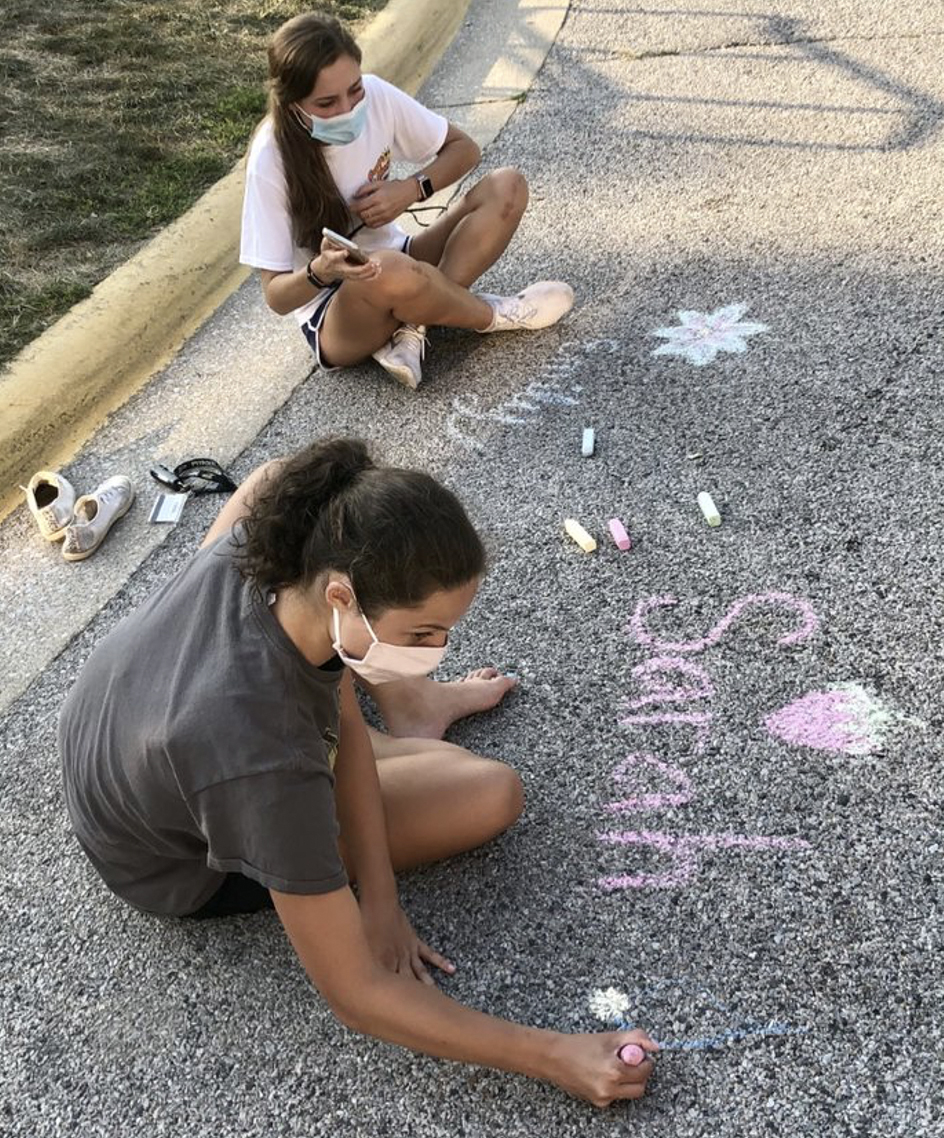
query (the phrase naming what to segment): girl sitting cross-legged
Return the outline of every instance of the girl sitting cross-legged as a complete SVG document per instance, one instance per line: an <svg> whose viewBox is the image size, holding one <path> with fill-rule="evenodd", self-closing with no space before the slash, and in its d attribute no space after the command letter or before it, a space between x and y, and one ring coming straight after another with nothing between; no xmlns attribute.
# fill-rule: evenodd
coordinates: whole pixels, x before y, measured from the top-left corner
<svg viewBox="0 0 944 1138"><path fill-rule="evenodd" d="M293 17L276 32L269 49L269 113L254 137L248 157L239 260L259 270L267 303L276 313L295 315L321 367L350 366L373 356L392 376L413 389L420 383L428 325L438 324L486 332L544 328L556 322L573 307L573 290L563 282L545 281L531 284L516 295L505 297L469 291L479 276L499 259L515 232L528 202L527 183L517 169L503 168L486 175L420 235L410 238L395 221L405 210L468 174L480 160L480 149L468 135L391 84L361 71L361 52L352 36L337 20L314 13ZM370 258L360 265L322 234L323 226L352 239ZM392 161L404 161L418 168L412 177L391 179Z"/></svg>

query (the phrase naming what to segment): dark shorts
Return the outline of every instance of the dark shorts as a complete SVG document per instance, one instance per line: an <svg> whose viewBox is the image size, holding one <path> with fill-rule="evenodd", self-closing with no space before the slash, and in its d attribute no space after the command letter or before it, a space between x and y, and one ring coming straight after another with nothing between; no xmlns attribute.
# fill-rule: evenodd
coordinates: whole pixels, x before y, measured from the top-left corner
<svg viewBox="0 0 944 1138"><path fill-rule="evenodd" d="M224 917L275 908L269 890L258 882L239 873L231 872L226 877L216 893L196 911L187 915L187 919L203 919L213 917Z"/></svg>
<svg viewBox="0 0 944 1138"><path fill-rule="evenodd" d="M323 359L320 346L320 331L326 315L328 307L341 286L342 281L338 281L329 286L329 290L321 299L307 321L301 326L301 330L314 354L319 368L323 371L332 371L337 369ZM402 245L401 250L409 255L412 236L407 236Z"/></svg>

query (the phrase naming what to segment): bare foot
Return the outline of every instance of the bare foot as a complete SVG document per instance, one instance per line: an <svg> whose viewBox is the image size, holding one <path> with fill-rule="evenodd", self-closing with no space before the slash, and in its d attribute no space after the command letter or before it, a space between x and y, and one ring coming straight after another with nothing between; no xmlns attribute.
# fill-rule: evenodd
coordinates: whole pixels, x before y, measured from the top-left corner
<svg viewBox="0 0 944 1138"><path fill-rule="evenodd" d="M368 689L377 706L391 736L441 739L450 725L460 718L494 708L518 682L516 677L502 674L493 668L482 668L472 671L459 681L439 682L427 678L372 686Z"/></svg>

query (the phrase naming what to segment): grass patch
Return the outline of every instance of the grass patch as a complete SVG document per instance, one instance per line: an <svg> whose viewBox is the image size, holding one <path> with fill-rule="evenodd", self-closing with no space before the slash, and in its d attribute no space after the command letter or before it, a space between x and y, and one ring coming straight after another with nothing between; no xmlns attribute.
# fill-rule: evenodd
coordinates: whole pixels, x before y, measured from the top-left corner
<svg viewBox="0 0 944 1138"><path fill-rule="evenodd" d="M31 0L4 0L0 8L0 366L44 330L159 229L180 215L239 158L265 108L265 47L273 31L287 19L313 4L287 0L56 0L53 12ZM385 0L326 1L317 6L352 22L384 6Z"/></svg>

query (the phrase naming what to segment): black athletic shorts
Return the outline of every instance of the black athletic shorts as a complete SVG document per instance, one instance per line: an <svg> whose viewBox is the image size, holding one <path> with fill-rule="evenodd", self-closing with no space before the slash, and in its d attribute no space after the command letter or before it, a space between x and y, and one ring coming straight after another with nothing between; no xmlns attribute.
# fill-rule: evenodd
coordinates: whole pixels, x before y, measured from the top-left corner
<svg viewBox="0 0 944 1138"><path fill-rule="evenodd" d="M214 895L197 910L186 917L193 919L201 919L213 917L224 917L275 908L269 890L258 882L237 872L230 872Z"/></svg>

